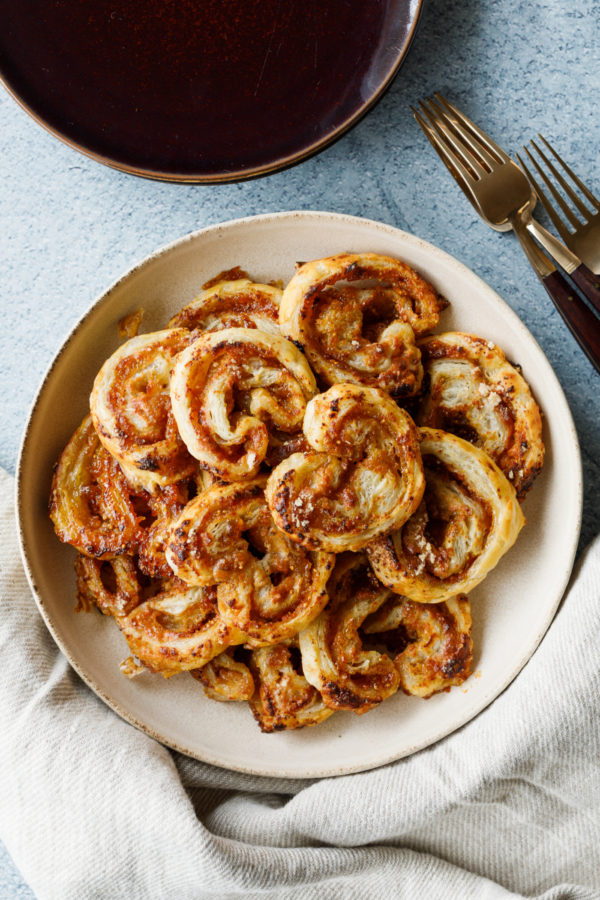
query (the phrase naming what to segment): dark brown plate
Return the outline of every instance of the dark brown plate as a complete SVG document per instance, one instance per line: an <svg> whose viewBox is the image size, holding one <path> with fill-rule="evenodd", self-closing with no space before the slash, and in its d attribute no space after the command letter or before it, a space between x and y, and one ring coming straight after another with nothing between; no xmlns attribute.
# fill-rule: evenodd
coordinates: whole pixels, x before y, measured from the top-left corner
<svg viewBox="0 0 600 900"><path fill-rule="evenodd" d="M11 94L45 127L72 146L98 160L122 170L159 179L202 182L231 181L267 173L289 166L322 149L354 124L380 97L398 70L414 34L423 0L186 0L132 0L118 4L111 0L4 0L0 5L0 73Z"/></svg>

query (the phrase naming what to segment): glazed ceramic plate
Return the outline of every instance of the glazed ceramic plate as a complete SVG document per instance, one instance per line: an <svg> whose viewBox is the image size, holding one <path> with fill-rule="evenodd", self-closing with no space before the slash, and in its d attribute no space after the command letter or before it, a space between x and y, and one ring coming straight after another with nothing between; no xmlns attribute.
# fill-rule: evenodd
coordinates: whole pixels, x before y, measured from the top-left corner
<svg viewBox="0 0 600 900"><path fill-rule="evenodd" d="M412 753L444 737L476 715L506 687L531 656L550 623L569 578L579 532L582 489L578 443L568 406L552 368L526 328L499 296L461 263L420 239L384 225L352 217L322 212L293 212L243 219L204 229L163 248L134 268L97 300L63 345L40 389L25 434L17 480L19 518L24 562L40 611L60 648L86 683L122 717L180 752L222 767L270 776L309 777L336 775L372 768ZM475 653L473 675L464 685L425 701L398 694L364 716L342 711L315 728L265 735L260 732L246 704L225 704L207 700L199 683L184 673L169 680L147 673L131 681L120 674L119 663L130 653L114 621L97 613L75 614L74 550L56 540L46 509L54 462L88 408L89 389L101 364L118 345L117 322L126 314L144 307L143 331L162 329L170 316L197 294L203 281L238 264L258 280L290 279L296 262L345 251L373 251L398 257L415 267L451 301L438 330L470 330L498 344L523 370L543 411L547 454L544 470L524 504L527 523L513 548L471 596Z"/></svg>
<svg viewBox="0 0 600 900"><path fill-rule="evenodd" d="M0 73L8 89L38 121L72 146L102 162L136 174L168 180L208 182L236 180L281 169L317 152L353 125L377 101L395 76L413 38L423 0L346 0L329 4L316 0L205 0L201 3L134 0L119 4L103 0L66 3L62 0L4 0L0 5Z"/></svg>

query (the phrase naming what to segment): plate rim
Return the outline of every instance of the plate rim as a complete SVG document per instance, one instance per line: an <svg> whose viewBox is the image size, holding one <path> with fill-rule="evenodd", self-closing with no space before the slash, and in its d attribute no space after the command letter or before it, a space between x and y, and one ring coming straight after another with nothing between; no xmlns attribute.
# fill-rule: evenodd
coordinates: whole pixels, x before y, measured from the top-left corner
<svg viewBox="0 0 600 900"><path fill-rule="evenodd" d="M212 224L179 237L155 249L116 278L109 287L98 295L67 334L43 376L28 413L20 445L15 480L16 519L20 553L26 576L39 612L60 651L87 686L124 720L160 743L186 756L220 768L255 776L302 780L327 777L339 777L384 766L431 746L451 735L485 710L514 680L536 651L553 620L564 595L573 570L582 521L583 497L583 480L580 444L570 408L560 382L538 342L516 313L496 291L471 269L455 257L428 241L388 224L358 216L320 210L292 210L241 217ZM38 408L54 369L89 318L99 309L110 302L115 291L142 269L187 243L224 231L283 219L326 220L378 230L419 247L481 285L494 299L511 325L536 349L547 368L546 376L551 377L562 401L577 468L571 476L576 487L575 522L556 599L522 657L514 664L501 684L496 683L480 699L476 708L457 720L450 729L444 727L438 737L421 742L417 741L402 751L385 754L375 763L316 767L303 774L283 768L275 770L249 765L226 763L208 753L199 754L162 734L142 721L102 689L73 655L59 634L36 583L26 544L23 521L25 500L24 471L28 454L31 450L28 439Z"/></svg>
<svg viewBox="0 0 600 900"><path fill-rule="evenodd" d="M0 83L15 102L44 130L69 148L96 162L114 170L146 179L170 183L205 184L236 183L265 176L288 169L316 155L336 142L355 126L381 100L398 74L410 50L421 20L425 0L408 0L408 11L412 18L406 39L400 48L388 72L376 89L353 113L326 135L298 150L270 163L212 174L170 173L155 169L127 164L95 151L70 137L51 123L27 101L21 95L4 71L0 67Z"/></svg>

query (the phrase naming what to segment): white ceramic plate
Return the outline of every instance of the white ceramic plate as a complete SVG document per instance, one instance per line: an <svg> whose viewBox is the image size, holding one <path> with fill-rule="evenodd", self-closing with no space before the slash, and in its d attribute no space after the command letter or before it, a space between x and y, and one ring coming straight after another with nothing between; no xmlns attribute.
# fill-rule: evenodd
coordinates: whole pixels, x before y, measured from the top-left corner
<svg viewBox="0 0 600 900"><path fill-rule="evenodd" d="M578 442L568 406L554 372L534 339L507 305L489 287L463 265L430 244L391 227L357 218L323 212L291 212L232 221L194 233L155 253L122 278L98 299L65 342L42 384L25 433L17 478L18 509L24 562L39 609L60 648L86 683L122 717L180 752L219 766L262 775L303 778L336 775L372 768L415 752L452 732L482 710L510 683L533 653L552 619L571 572L580 526L582 487ZM130 653L113 620L98 614L75 614L74 551L56 539L46 511L53 464L87 409L89 390L99 366L118 344L117 321L142 305L145 310L143 330L161 329L171 314L193 298L204 281L220 271L238 264L258 279L291 278L295 262L346 251L367 251L397 256L415 267L451 301L438 330L462 329L482 335L501 346L512 361L519 363L545 415L546 465L524 505L527 523L514 547L471 597L475 643L474 674L463 686L425 701L398 694L364 716L339 712L317 727L287 733L261 734L246 704L220 704L206 699L200 685L185 673L168 680L147 673L131 681L120 674L119 663Z"/></svg>

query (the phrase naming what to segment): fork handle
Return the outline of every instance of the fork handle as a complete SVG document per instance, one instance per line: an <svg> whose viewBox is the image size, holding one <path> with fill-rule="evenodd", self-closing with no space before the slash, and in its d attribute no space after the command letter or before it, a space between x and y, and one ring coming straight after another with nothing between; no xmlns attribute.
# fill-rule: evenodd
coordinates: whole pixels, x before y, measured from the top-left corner
<svg viewBox="0 0 600 900"><path fill-rule="evenodd" d="M561 274L556 270L540 278L546 290L564 321L596 370L600 373L600 321L586 304L579 297Z"/></svg>
<svg viewBox="0 0 600 900"><path fill-rule="evenodd" d="M587 267L575 253L567 247L533 217L529 211L525 210L520 216L521 223L555 262L577 286L583 295L593 306L596 311L600 314L600 277ZM537 272L536 261L530 260L534 266ZM515 227L519 227L518 221Z"/></svg>
<svg viewBox="0 0 600 900"><path fill-rule="evenodd" d="M595 273L582 263L568 275L594 307L599 314L600 312L600 276Z"/></svg>
<svg viewBox="0 0 600 900"><path fill-rule="evenodd" d="M600 374L600 320L579 296L558 270L555 265L532 238L519 212L515 211L508 219L529 261L570 331L596 369Z"/></svg>

